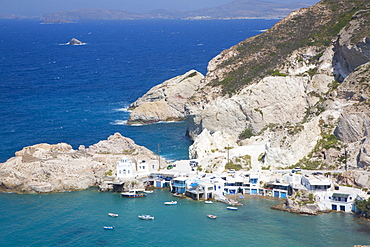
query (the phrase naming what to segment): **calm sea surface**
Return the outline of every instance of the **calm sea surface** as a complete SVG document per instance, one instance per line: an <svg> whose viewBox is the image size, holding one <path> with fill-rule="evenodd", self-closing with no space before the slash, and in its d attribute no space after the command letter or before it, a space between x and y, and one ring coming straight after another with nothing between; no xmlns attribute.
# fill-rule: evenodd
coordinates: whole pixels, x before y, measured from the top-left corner
<svg viewBox="0 0 370 247"><path fill-rule="evenodd" d="M125 108L152 87L168 79L194 69L205 74L208 61L225 49L272 26L277 20L189 21L117 21L54 25L41 25L36 22L0 20L0 162L4 162L25 146L46 142L53 143L66 142L76 148L81 144L87 146L106 138L117 131L154 151L161 145L161 154L168 159L184 159L188 157L189 140L185 137L186 123L157 124L148 126L125 126L129 114ZM254 198L244 199L244 205L237 211L228 211L223 203L206 204L190 200L180 200L177 206L164 206L162 202L175 199L166 190L159 190L145 198L131 199L121 198L119 194L101 193L94 189L79 192L33 195L0 194L0 246L222 246L352 246L356 244L370 244L370 228L368 224L355 222L350 214L335 213L309 217L294 215L269 209L277 202ZM87 44L82 46L69 46L65 44L72 38L77 38ZM136 216L140 214L152 214L156 218L152 221L141 221ZM216 221L206 218L207 213L218 215ZM115 225L114 231L103 230L104 225ZM119 213L119 218L109 218L107 212Z"/></svg>
<svg viewBox="0 0 370 247"><path fill-rule="evenodd" d="M118 194L106 192L98 192L95 188L86 191L65 193L34 195L0 194L1 207L0 208L0 246L283 246L352 246L356 244L370 244L370 233L369 224L363 224L353 221L353 215L341 213L324 214L317 216L302 216L269 209L278 202L264 199L253 198L243 199L243 205L236 211L226 210L226 204L220 203L207 204L189 199L177 199L178 204L170 206L164 205L164 201L177 200L166 190L158 190L144 198L123 198ZM142 214L150 214L156 218L151 221L140 220L137 216ZM108 216L109 212L119 213L119 218L112 218ZM206 214L213 214L219 216L215 220L207 218ZM115 230L104 230L102 226L115 226Z"/></svg>

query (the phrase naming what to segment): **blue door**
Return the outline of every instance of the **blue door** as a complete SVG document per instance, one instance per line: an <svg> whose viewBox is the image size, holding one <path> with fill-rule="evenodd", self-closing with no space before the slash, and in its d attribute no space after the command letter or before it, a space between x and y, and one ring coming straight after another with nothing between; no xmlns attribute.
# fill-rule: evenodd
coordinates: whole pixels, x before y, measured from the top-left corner
<svg viewBox="0 0 370 247"><path fill-rule="evenodd" d="M340 211L345 211L345 206L340 206Z"/></svg>
<svg viewBox="0 0 370 247"><path fill-rule="evenodd" d="M337 210L337 205L333 204L332 205L332 210L338 211Z"/></svg>
<svg viewBox="0 0 370 247"><path fill-rule="evenodd" d="M282 198L286 198L286 192L281 192L280 197Z"/></svg>
<svg viewBox="0 0 370 247"><path fill-rule="evenodd" d="M280 198L279 197L279 191L274 191L274 197Z"/></svg>
<svg viewBox="0 0 370 247"><path fill-rule="evenodd" d="M256 196L257 192L257 189L252 189L251 192L251 194L255 194Z"/></svg>

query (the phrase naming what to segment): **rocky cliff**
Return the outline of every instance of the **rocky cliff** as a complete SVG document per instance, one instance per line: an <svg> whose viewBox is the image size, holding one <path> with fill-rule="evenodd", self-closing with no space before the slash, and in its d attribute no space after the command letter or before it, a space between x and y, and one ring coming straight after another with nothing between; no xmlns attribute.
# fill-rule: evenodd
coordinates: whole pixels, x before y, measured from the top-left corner
<svg viewBox="0 0 370 247"><path fill-rule="evenodd" d="M250 38L223 52L210 61L207 74L203 81L204 86L187 103L186 107L189 125L188 134L195 141L190 150L190 157L195 158L202 158L213 149L220 149L230 144L234 147L253 144L248 139L253 136L260 136L256 140L265 142L263 165L274 168L294 166L298 163L306 169L338 169L365 167L369 165L368 144L369 110L368 100L369 86L370 5L366 0L352 1L346 0L338 1L324 0L313 6L292 13L269 30L257 36Z"/></svg>
<svg viewBox="0 0 370 247"><path fill-rule="evenodd" d="M195 91L199 89L201 82L204 76L200 73L194 70L191 70L184 74L168 80L154 87L136 101L130 105L129 110L131 110L130 116L126 124L147 124L162 121L177 121L184 120L186 116L184 105L193 95Z"/></svg>
<svg viewBox="0 0 370 247"><path fill-rule="evenodd" d="M63 143L53 145L49 144L39 144L23 148L21 151L16 152L15 156L4 163L0 163L0 191L9 191L23 193L39 193L80 190L99 185L106 176L114 175L116 170L116 162L121 159L123 155L130 157L134 160L145 160L147 161L156 160L157 163L158 158L153 152L141 146L136 145L133 140L124 137L117 132L106 140L101 141L87 148L80 146L78 150L74 150L70 145Z"/></svg>

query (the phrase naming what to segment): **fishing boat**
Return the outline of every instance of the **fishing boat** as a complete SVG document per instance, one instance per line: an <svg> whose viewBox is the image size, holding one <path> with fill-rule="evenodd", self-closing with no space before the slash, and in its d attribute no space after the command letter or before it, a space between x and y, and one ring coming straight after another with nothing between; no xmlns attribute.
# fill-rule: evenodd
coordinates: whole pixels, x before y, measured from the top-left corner
<svg viewBox="0 0 370 247"><path fill-rule="evenodd" d="M207 214L207 217L212 219L216 219L217 217L217 216L209 214Z"/></svg>
<svg viewBox="0 0 370 247"><path fill-rule="evenodd" d="M164 202L165 205L176 205L177 203L177 201L172 201L168 202Z"/></svg>
<svg viewBox="0 0 370 247"><path fill-rule="evenodd" d="M153 216L147 215L140 215L138 216L140 219L147 220L152 220L155 218Z"/></svg>
<svg viewBox="0 0 370 247"><path fill-rule="evenodd" d="M206 204L212 204L214 202L212 201L205 201Z"/></svg>
<svg viewBox="0 0 370 247"><path fill-rule="evenodd" d="M124 197L133 198L144 197L146 196L146 192L145 194L144 190L129 190L131 191L121 193L121 196Z"/></svg>
<svg viewBox="0 0 370 247"><path fill-rule="evenodd" d="M238 210L238 208L236 207L227 207L228 210Z"/></svg>
<svg viewBox="0 0 370 247"><path fill-rule="evenodd" d="M118 217L118 214L112 213L108 213L109 216L114 217Z"/></svg>
<svg viewBox="0 0 370 247"><path fill-rule="evenodd" d="M104 226L102 227L106 230L113 230L114 228L114 226Z"/></svg>

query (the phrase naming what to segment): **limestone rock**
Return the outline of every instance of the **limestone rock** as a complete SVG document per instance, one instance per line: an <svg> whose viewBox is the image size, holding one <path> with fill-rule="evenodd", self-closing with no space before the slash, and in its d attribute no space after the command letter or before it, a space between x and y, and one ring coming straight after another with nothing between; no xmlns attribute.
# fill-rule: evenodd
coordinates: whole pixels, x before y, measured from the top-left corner
<svg viewBox="0 0 370 247"><path fill-rule="evenodd" d="M86 43L84 43L79 40L75 38L73 38L66 44L73 45L83 45Z"/></svg>
<svg viewBox="0 0 370 247"><path fill-rule="evenodd" d="M119 133L115 133L106 140L101 141L85 149L81 146L79 150L74 150L70 145L63 143L53 145L49 144L38 144L24 148L16 153L15 157L11 158L4 163L0 163L0 190L24 193L45 193L61 191L70 191L86 189L90 187L99 185L107 173L114 173L116 166L116 162L122 158L122 155L129 156L134 155L134 159L158 162L158 158L153 152L143 147L136 145L131 139L124 137Z"/></svg>
<svg viewBox="0 0 370 247"><path fill-rule="evenodd" d="M184 74L168 80L150 89L146 94L130 105L129 109L132 111L126 124L148 124L163 121L173 121L184 120L186 116L184 105L192 96L199 87L204 76L200 73L194 70L192 70Z"/></svg>
<svg viewBox="0 0 370 247"><path fill-rule="evenodd" d="M364 188L370 188L370 179L369 175L362 172L356 171L345 171L347 172L343 172L337 179L337 183L341 185L348 186L358 186Z"/></svg>

